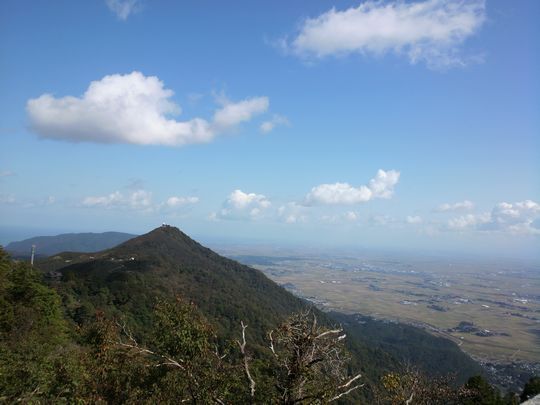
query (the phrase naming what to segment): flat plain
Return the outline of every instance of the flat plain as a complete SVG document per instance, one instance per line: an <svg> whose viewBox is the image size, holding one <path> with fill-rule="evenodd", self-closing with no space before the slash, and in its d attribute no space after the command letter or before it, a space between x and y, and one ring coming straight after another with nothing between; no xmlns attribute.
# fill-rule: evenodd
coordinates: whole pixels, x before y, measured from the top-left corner
<svg viewBox="0 0 540 405"><path fill-rule="evenodd" d="M406 257L384 257L375 255L349 256L330 256L311 253L306 255L247 255L234 251L227 251L229 256L259 269L272 279L297 295L307 299L326 310L335 310L347 313L359 313L377 318L403 322L421 327L435 334L444 336L456 342L465 352L482 361L507 363L517 361L540 363L540 268L522 263L504 262L489 263L477 260L449 260L430 258L422 259Z"/></svg>

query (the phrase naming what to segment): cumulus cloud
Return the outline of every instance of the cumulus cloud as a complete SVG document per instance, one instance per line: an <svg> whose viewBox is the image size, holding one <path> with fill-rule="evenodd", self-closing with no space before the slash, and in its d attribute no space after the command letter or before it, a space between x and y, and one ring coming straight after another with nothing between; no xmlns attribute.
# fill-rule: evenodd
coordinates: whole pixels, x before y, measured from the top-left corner
<svg viewBox="0 0 540 405"><path fill-rule="evenodd" d="M379 169L374 179L371 179L368 186L364 185L357 187L352 186L347 183L322 184L312 188L305 199L307 205L351 205L369 201L375 198L380 198L387 199L392 197L395 185L399 182L400 172L394 170L386 171Z"/></svg>
<svg viewBox="0 0 540 405"><path fill-rule="evenodd" d="M480 29L485 20L485 0L431 0L410 2L398 1L366 1L355 7L340 11L333 8L317 17L307 19L301 24L300 31L292 41L286 45L289 50L301 55L310 55L321 58L331 55L344 55L354 53L379 55L387 53L406 55L411 63L424 62L433 67L460 65L465 63L460 54L460 46Z"/></svg>
<svg viewBox="0 0 540 405"><path fill-rule="evenodd" d="M451 203L446 203L442 204L437 207L436 212L450 212L469 211L473 209L474 208L474 204L470 201L469 200L465 200L461 202Z"/></svg>
<svg viewBox="0 0 540 405"><path fill-rule="evenodd" d="M507 230L514 233L523 233L540 234L540 229L534 225L540 218L540 204L530 200L524 200L526 201L512 203L502 202L496 205L492 211L490 221L482 226L482 229L489 230Z"/></svg>
<svg viewBox="0 0 540 405"><path fill-rule="evenodd" d="M186 197L178 196L171 196L166 200L165 205L170 208L176 208L181 207L186 205L195 204L199 202L199 198L198 197L190 196Z"/></svg>
<svg viewBox="0 0 540 405"><path fill-rule="evenodd" d="M211 219L258 219L264 216L264 215L271 206L271 201L261 194L246 193L238 189L232 192L224 203L222 208L219 212L210 214Z"/></svg>
<svg viewBox="0 0 540 405"><path fill-rule="evenodd" d="M274 114L276 115L273 115L272 119L265 121L260 125L260 130L264 133L268 133L272 131L275 127L283 125L290 125L290 124L289 120L285 117L280 115Z"/></svg>
<svg viewBox="0 0 540 405"><path fill-rule="evenodd" d="M280 206L277 212L279 220L288 224L292 224L301 223L307 222L307 218L306 211L305 207L294 202L287 202L289 203Z"/></svg>
<svg viewBox="0 0 540 405"><path fill-rule="evenodd" d="M346 183L336 183L332 184L322 184L312 188L311 192L307 195L306 199L307 205L322 204L355 204L368 201L372 198L373 193L367 186L361 186L356 188Z"/></svg>
<svg viewBox="0 0 540 405"><path fill-rule="evenodd" d="M448 228L452 230L464 230L468 228L476 227L479 225L484 224L490 221L490 213L484 213L482 214L469 214L449 219L448 222Z"/></svg>
<svg viewBox="0 0 540 405"><path fill-rule="evenodd" d="M249 121L253 116L267 111L269 105L269 101L267 97L254 97L256 98L247 99L236 103L226 102L221 109L214 114L214 124L216 128L224 130L234 127L242 122Z"/></svg>
<svg viewBox="0 0 540 405"><path fill-rule="evenodd" d="M450 230L471 230L501 232L507 232L517 234L533 234L540 235L540 228L537 226L540 219L540 204L530 200L512 203L502 202L496 205L490 212L479 214L469 214L449 219L447 225Z"/></svg>
<svg viewBox="0 0 540 405"><path fill-rule="evenodd" d="M136 210L152 210L152 193L141 189L126 194L119 191L116 191L107 195L101 196L89 196L84 198L82 202L83 206L91 208L98 208L111 209L126 208Z"/></svg>
<svg viewBox="0 0 540 405"><path fill-rule="evenodd" d="M117 74L106 76L100 80L91 82L85 93L80 97L69 96L57 98L50 94L44 94L37 98L29 100L26 106L32 129L41 136L45 138L78 142L82 141L104 143L123 143L145 145L158 145L179 146L192 143L202 143L211 141L215 136L231 129L268 109L269 101L267 97L255 97L236 102L227 101L215 113L211 122L201 118L194 118L183 121L175 120L172 116L180 114L181 108L172 101L173 91L164 87L163 82L154 76L145 76L138 71L123 75Z"/></svg>
<svg viewBox="0 0 540 405"><path fill-rule="evenodd" d="M135 189L126 192L116 191L106 195L98 196L89 196L84 198L80 204L84 207L91 208L114 209L127 209L136 211L155 212L161 211L166 212L170 212L188 206L199 203L199 198L195 196L171 196L162 202L154 202L152 193L143 189Z"/></svg>
<svg viewBox="0 0 540 405"><path fill-rule="evenodd" d="M117 15L120 20L126 20L129 16L131 14L139 10L140 6L140 0L106 0L106 4L111 11Z"/></svg>

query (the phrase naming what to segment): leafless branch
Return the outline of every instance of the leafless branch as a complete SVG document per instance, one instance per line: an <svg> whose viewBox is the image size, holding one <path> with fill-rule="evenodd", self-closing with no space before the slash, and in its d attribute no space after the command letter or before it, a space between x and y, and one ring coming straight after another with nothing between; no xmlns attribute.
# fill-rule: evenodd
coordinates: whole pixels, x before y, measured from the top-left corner
<svg viewBox="0 0 540 405"><path fill-rule="evenodd" d="M216 356L219 360L223 360L227 355L226 353L222 355L219 354L218 346L216 344L215 346L215 352L214 352Z"/></svg>
<svg viewBox="0 0 540 405"><path fill-rule="evenodd" d="M272 335L274 331L272 329L269 333L270 346L269 346L273 354L276 358L279 358L276 352L275 351L273 339L273 337Z"/></svg>
<svg viewBox="0 0 540 405"><path fill-rule="evenodd" d="M344 384L338 387L340 389L346 388L352 384L355 381L361 377L361 374L359 374L350 379Z"/></svg>
<svg viewBox="0 0 540 405"><path fill-rule="evenodd" d="M364 384L360 384L353 387L344 392L337 395L331 399L330 400L329 402L332 402L346 395L347 395L353 391L364 386Z"/></svg>
<svg viewBox="0 0 540 405"><path fill-rule="evenodd" d="M120 328L121 326L122 331L127 337L131 343L125 343L120 340L116 342L111 342L123 347L131 349L136 351L141 354L147 354L153 356L158 357L166 361L157 365L159 366L164 366L164 365L177 367L178 368L184 370L184 366L179 363L184 362L181 360L176 360L164 355L155 352L144 347L139 346L138 342L136 341L131 332L124 322L123 324L116 323Z"/></svg>
<svg viewBox="0 0 540 405"><path fill-rule="evenodd" d="M157 365L158 366L173 366L183 370L185 369L183 365L180 364L182 360L177 361L169 357L155 352L143 347L141 347L137 344L131 344L125 343L121 342L114 342L118 345L126 348L132 349L142 354L146 354L164 359L166 361Z"/></svg>
<svg viewBox="0 0 540 405"><path fill-rule="evenodd" d="M414 392L412 392L410 396L406 401L405 404L408 405L412 402L414 394Z"/></svg>
<svg viewBox="0 0 540 405"><path fill-rule="evenodd" d="M329 330L322 333L314 337L316 338L313 339L318 339L327 335L332 334L338 334L342 332L344 330L340 328L340 329Z"/></svg>
<svg viewBox="0 0 540 405"><path fill-rule="evenodd" d="M237 345L238 343L239 347L244 359L244 366L245 372L250 384L250 389L251 397L254 397L256 384L254 380L251 375L249 368L248 357L245 350L246 343L245 332L247 325L245 325L242 320L241 322L242 332L242 342L241 342L237 340Z"/></svg>

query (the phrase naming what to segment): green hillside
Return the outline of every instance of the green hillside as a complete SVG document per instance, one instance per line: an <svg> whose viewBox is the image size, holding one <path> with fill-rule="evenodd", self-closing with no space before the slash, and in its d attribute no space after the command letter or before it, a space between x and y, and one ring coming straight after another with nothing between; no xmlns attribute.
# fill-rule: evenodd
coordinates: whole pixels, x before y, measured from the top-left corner
<svg viewBox="0 0 540 405"><path fill-rule="evenodd" d="M48 278L49 282L61 295L68 315L73 321L81 324L92 317L96 310L103 311L111 316L126 319L138 335L144 336L152 321L152 310L157 299L178 296L194 303L215 326L219 335L225 339L238 336L240 321L249 324L248 337L253 344L260 347L267 345L267 332L292 313L311 306L270 280L259 271L217 254L193 240L176 228L168 226L162 226L144 235L132 239L112 249L92 254L62 253L38 263L38 267L46 271L55 270L59 272ZM363 334L356 333L357 325L351 324L352 332L348 343L355 356L354 363L374 379L386 371L399 368L399 363L412 361L427 372L454 372L463 380L479 371L479 367L450 341L438 338L435 350L431 347L435 338L424 331L409 327L398 344L384 344L380 337L394 335L395 325L380 324ZM312 309L322 321L329 325L339 322L349 324L348 319L340 318L333 319L318 310ZM414 356L413 347L426 354L425 347L437 351L437 356Z"/></svg>
<svg viewBox="0 0 540 405"><path fill-rule="evenodd" d="M288 375L276 373L278 366L269 347L269 330L278 330L282 334L300 333L300 342L304 342L302 332L282 325L291 314L310 311L305 319L316 318L319 331L342 325L346 336L345 342L350 355L340 359L348 363L347 374L361 373L362 388L347 397L347 403L370 403L376 397L414 388L417 374L427 392L437 384L450 392L437 376L454 374L458 384L482 370L451 341L432 336L422 330L408 326L377 321L357 315L325 314L280 287L257 270L223 257L200 245L176 228L163 226L144 235L131 239L112 249L94 253L62 253L38 262L33 270L23 263L10 262L2 255L2 275L5 279L0 294L4 309L0 313L0 352L5 368L0 368L0 382L8 397L31 398L33 393L26 392L33 383L39 386L41 396L57 395L79 397L91 401L107 398L122 402L136 399L145 401L174 398L175 387L168 388L169 378L184 378L172 369L147 369L153 361L117 346L125 327L140 344L170 352L196 351L199 355L194 373L204 380L206 373L217 386L206 388L212 392L217 387L230 397L247 394L242 387L241 355L234 343L242 333L241 322L247 323L246 339L252 358L252 370L258 382L258 395L280 391L279 386L271 382ZM214 357L214 344L230 356L225 363ZM227 390L226 373L235 378L230 390L241 390L241 395ZM125 387L134 384L141 390L125 396ZM175 385L182 393L190 387Z"/></svg>
<svg viewBox="0 0 540 405"><path fill-rule="evenodd" d="M220 335L226 337L233 333L237 333L241 319L250 325L249 337L262 345L265 331L273 327L288 314L306 307L305 303L284 290L258 271L221 256L202 246L177 229L169 226L162 226L145 235L130 240L112 249L91 255L61 254L39 263L39 267L45 270L58 269L62 277L51 279L51 283L63 296L68 313L76 322L81 322L96 310L102 310L111 315L126 317L137 331L143 334L150 324L151 312L157 298L179 296L196 304L210 320L214 321Z"/></svg>
<svg viewBox="0 0 540 405"><path fill-rule="evenodd" d="M357 314L349 315L333 312L331 317L345 326L353 340L361 342L372 347L378 348L392 356L402 364L410 364L419 366L424 372L430 375L438 375L455 374L457 383L464 383L470 376L482 374L482 367L465 353L453 342L447 339L432 335L418 328L409 325L379 320Z"/></svg>

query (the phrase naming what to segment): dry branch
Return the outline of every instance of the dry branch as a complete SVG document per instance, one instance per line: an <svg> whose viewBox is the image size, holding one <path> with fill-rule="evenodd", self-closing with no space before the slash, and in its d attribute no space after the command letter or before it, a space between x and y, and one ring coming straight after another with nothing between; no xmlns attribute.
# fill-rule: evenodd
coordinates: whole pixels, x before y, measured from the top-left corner
<svg viewBox="0 0 540 405"><path fill-rule="evenodd" d="M245 350L246 343L245 332L247 326L241 320L242 334L242 342L237 340L237 343L243 356L245 373L249 382L250 386L250 391L251 397L254 397L256 384L250 373L249 366L248 357Z"/></svg>

